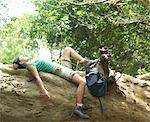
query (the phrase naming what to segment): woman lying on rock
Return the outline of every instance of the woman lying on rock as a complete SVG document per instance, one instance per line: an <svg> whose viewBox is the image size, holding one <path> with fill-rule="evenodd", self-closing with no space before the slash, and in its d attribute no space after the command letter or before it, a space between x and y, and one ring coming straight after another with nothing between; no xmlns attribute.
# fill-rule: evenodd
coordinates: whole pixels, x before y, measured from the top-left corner
<svg viewBox="0 0 150 122"><path fill-rule="evenodd" d="M66 47L63 52L63 56L62 56L64 60L63 61L65 65L61 64L61 65L57 63L53 62L49 62L42 60L37 60L32 63L29 63L29 58L24 56L20 56L16 58L13 62L13 67L14 69L25 68L28 70L35 79L40 89L41 89L42 95L49 98L54 97L53 95L48 92L44 86L44 85L40 77L38 72L40 71L48 73L52 73L64 78L73 82L77 84L78 86L76 92L76 106L74 110L74 114L82 118L87 119L90 117L83 111L83 102L82 104L84 94L85 86L86 83L84 78L81 77L81 76L71 69L65 66L66 64L67 66L71 58L78 61L84 65L84 66L88 66L90 64L94 62L94 61L89 60L85 58L84 58L80 55L73 49L70 47Z"/></svg>

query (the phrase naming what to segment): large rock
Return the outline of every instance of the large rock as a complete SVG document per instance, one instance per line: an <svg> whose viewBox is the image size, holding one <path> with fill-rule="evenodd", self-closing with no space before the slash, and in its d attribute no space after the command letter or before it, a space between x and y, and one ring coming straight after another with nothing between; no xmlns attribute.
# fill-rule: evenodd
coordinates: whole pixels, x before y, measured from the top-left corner
<svg viewBox="0 0 150 122"><path fill-rule="evenodd" d="M81 119L71 114L75 105L75 95L76 85L61 78L55 75L46 73L40 72L40 75L43 80L44 84L48 91L54 94L56 98L52 99L46 100L40 96L39 90L35 82L27 70L14 70L7 65L1 65L0 68L0 119L3 122L8 121L12 122L13 121L19 122L26 121L32 122L34 121L45 122L50 121L48 122L55 121L81 121ZM102 99L105 109L104 114L101 114L99 108L99 104L98 100L90 95L87 88L85 94L84 102L89 108L86 112L91 116L90 120L85 120L88 122L92 121L97 122L101 121L110 122L150 122L150 81L146 80L141 80L125 74L115 73L115 77L116 81L112 83L109 87L108 94Z"/></svg>

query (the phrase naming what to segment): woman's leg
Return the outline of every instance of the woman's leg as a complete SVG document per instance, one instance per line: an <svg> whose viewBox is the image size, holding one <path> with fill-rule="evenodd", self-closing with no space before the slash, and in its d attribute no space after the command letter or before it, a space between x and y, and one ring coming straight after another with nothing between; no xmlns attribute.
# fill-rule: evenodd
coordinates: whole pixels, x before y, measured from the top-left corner
<svg viewBox="0 0 150 122"><path fill-rule="evenodd" d="M84 58L73 49L70 47L65 47L64 51L63 52L63 58L66 59L70 60L71 59L78 61L82 64L87 67L91 64L97 61L98 60L90 60L86 58Z"/></svg>
<svg viewBox="0 0 150 122"><path fill-rule="evenodd" d="M86 85L84 78L82 78L79 74L75 74L73 77L72 81L73 79L73 83L74 81L78 86L76 92L76 106L74 110L74 114L75 114L80 117L84 119L88 119L89 117L85 112L83 109L83 100L85 89L85 83Z"/></svg>
<svg viewBox="0 0 150 122"><path fill-rule="evenodd" d="M84 58L73 49L70 47L65 47L63 53L63 58L68 59L73 59L78 61L82 61Z"/></svg>
<svg viewBox="0 0 150 122"><path fill-rule="evenodd" d="M76 74L74 75L72 81L73 79L73 83L74 81L78 86L76 93L76 103L81 104L82 104L83 100L84 93L85 89L85 84L86 86L85 80L78 74Z"/></svg>

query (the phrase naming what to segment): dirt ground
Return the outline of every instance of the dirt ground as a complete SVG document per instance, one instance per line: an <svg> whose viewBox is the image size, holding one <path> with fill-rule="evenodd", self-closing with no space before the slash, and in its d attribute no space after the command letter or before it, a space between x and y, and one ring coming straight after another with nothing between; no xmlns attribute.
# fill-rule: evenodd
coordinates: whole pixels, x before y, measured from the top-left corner
<svg viewBox="0 0 150 122"><path fill-rule="evenodd" d="M87 93L85 95L84 102L88 109L86 112L87 112L90 117L90 119L88 120L84 120L72 114L73 109L75 104L75 98L72 94L74 93L74 91L70 92L66 92L71 90L68 86L66 88L62 88L54 86L47 87L48 89L53 91L56 95L56 99L54 100L46 100L39 96L38 90L35 85L35 82L31 82L27 83L26 87L29 87L28 92L27 90L28 94L23 95L19 93L19 89L23 91L25 85L19 86L20 83L20 85L24 83L25 77L19 77L12 75L3 75L5 76L1 77L0 82L2 84L6 83L8 88L8 86L14 86L15 80L18 84L19 83L17 87L15 86L15 90L11 91L7 90L4 90L4 88L1 88L0 95L0 122L55 122L150 122L150 113L134 103L134 101L130 102L126 100L126 99L118 89L116 85L117 84L112 84L111 88L106 96L102 98L102 101L104 105L104 111L103 115L100 111L98 99L91 96ZM30 88L30 87L34 88L33 92ZM46 85L49 83L45 83Z"/></svg>
<svg viewBox="0 0 150 122"><path fill-rule="evenodd" d="M90 108L86 111L90 116L90 120L83 120L79 118L74 115L70 115L72 114L73 106L70 106L70 104L58 102L58 101L53 103L48 101L42 100L43 99L39 97L31 98L26 98L19 96L16 94L11 94L1 93L0 97L1 101L0 110L2 110L1 115L1 122L24 122L22 121L31 122L62 122L60 121L69 122L149 122L150 118L146 118L146 114L145 116L146 111L141 110L135 106L134 107L134 102L133 104L129 103L126 103L125 99L121 99L123 98L117 94L117 95L112 93L111 98L109 98L109 95L104 98L103 101L105 109L103 110L105 110L103 114L100 111L99 105L97 99L93 99L92 102L85 98L86 100L86 105ZM108 100L110 104L108 104Z"/></svg>

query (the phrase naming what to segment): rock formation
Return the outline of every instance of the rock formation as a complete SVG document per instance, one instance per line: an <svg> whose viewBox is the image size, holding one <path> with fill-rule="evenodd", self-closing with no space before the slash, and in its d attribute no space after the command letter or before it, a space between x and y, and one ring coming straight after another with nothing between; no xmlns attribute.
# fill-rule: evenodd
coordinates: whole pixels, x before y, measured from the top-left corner
<svg viewBox="0 0 150 122"><path fill-rule="evenodd" d="M3 122L14 121L18 122L26 121L31 122L35 121L44 122L50 121L49 122L55 121L54 122L60 121L77 122L83 121L81 119L71 114L75 105L75 95L76 85L65 80L55 75L46 73L40 72L41 77L47 90L55 95L55 99L46 100L40 96L39 90L34 80L30 75L28 71L24 69L20 70L14 70L8 65L0 65L0 120ZM100 114L99 105L98 99L91 96L86 87L86 91L84 101L85 104L88 108L87 113L92 117L88 120L84 120L84 122L100 122L98 121L105 122L150 122L150 74L145 74L137 77L137 78L124 74L118 72L114 73L113 71L114 80L109 86L108 94L104 97L102 99L104 106L104 114ZM82 74L84 77L84 73L79 73Z"/></svg>

